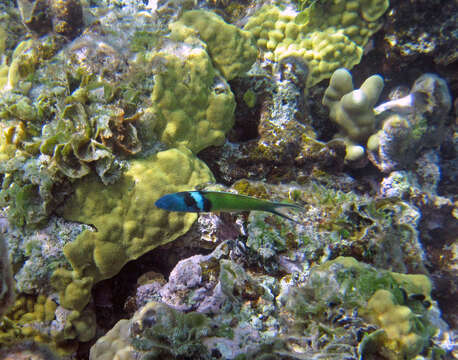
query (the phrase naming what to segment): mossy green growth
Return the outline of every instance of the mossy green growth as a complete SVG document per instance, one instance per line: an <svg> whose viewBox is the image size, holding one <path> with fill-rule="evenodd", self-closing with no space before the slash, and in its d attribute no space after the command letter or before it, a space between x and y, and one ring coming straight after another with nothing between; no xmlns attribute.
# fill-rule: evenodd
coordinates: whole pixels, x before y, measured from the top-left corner
<svg viewBox="0 0 458 360"><path fill-rule="evenodd" d="M206 45L207 50L216 68L222 73L226 80L230 80L245 73L255 61L257 56L257 50L254 44L254 40L251 33L240 29L233 25L227 23L219 16L213 12L202 10L192 10L184 13L179 20L171 25L172 37L179 41L190 41L197 35Z"/></svg>
<svg viewBox="0 0 458 360"><path fill-rule="evenodd" d="M154 113L155 121L148 126L153 128L156 134L162 142L171 147L184 146L196 153L205 148L212 145L221 145L224 141L226 132L232 127L234 119L235 99L226 80L215 69L210 58L204 48L183 43L172 43L155 55L153 62L160 63L151 99L153 104L150 110Z"/></svg>
<svg viewBox="0 0 458 360"><path fill-rule="evenodd" d="M243 95L243 99L245 103L249 108L253 108L256 104L256 99L257 101L256 95L254 91L250 89L248 89Z"/></svg>
<svg viewBox="0 0 458 360"><path fill-rule="evenodd" d="M402 274L378 269L349 257L338 257L319 266L312 268L308 282L304 288L297 291L297 295L291 299L289 305L297 315L304 317L312 315L317 316L327 309L331 303L346 309L358 308L358 312L367 320L384 329L386 335L375 351L379 354L391 353L388 359L400 359L411 358L421 352L435 332L434 326L430 324L426 314L431 304L431 281L424 275L412 274Z"/></svg>
<svg viewBox="0 0 458 360"><path fill-rule="evenodd" d="M159 40L159 34L154 32L146 31L141 31L139 30L134 33L132 41L130 47L133 52L150 51L158 44Z"/></svg>
<svg viewBox="0 0 458 360"><path fill-rule="evenodd" d="M312 86L322 80L330 77L337 68L344 67L350 69L359 62L363 54L363 49L372 34L380 28L382 24L378 20L388 8L388 0L321 0L319 1L300 1L301 12L297 12L289 8L283 9L273 5L265 5L249 19L244 29L253 33L258 45L264 52L264 56L275 61L281 61L284 57L297 56L305 60L309 67L310 71L306 86Z"/></svg>
<svg viewBox="0 0 458 360"><path fill-rule="evenodd" d="M10 263L7 249L6 245L6 241L0 233L0 318L6 312L13 301L15 296L13 277L12 271Z"/></svg>
<svg viewBox="0 0 458 360"><path fill-rule="evenodd" d="M88 283L95 282L114 276L129 261L137 258L156 247L174 240L188 231L197 216L191 213L166 212L155 207L154 202L161 196L167 193L190 189L201 183L213 181L213 176L205 164L195 157L186 149L170 149L144 159L133 160L129 168L116 184L105 186L93 176L84 177L75 187L75 193L66 205L62 215L67 219L92 224L98 231L86 230L73 241L64 247L64 253L72 266L73 272L64 269L56 270L51 281L61 295L61 302L70 309L81 310L90 300Z"/></svg>
<svg viewBox="0 0 458 360"><path fill-rule="evenodd" d="M132 359L136 358L165 360L180 359L208 360L213 358L204 344L203 339L213 336L218 336L218 328L224 328L219 324L212 321L207 315L195 312L183 313L164 304L151 301L136 312L131 320L121 320L105 335L98 340L91 349L90 360L106 360L118 358L127 359Z"/></svg>
<svg viewBox="0 0 458 360"><path fill-rule="evenodd" d="M134 337L132 341L133 347L145 353L145 358L152 359L177 359L184 358L204 360L211 359L209 352L202 342L203 338L213 335L213 328L210 319L204 314L194 312L186 313L182 313L166 305L160 303L150 302L136 314L132 320L133 324Z"/></svg>
<svg viewBox="0 0 458 360"><path fill-rule="evenodd" d="M399 304L397 300L390 291L380 289L369 299L366 310L366 317L381 328L377 341L378 352L385 358L391 360L400 360L414 357L422 352L424 348L428 343L430 337L434 335L435 331L434 327L428 325L424 319L419 318L419 314L415 313L409 306Z"/></svg>

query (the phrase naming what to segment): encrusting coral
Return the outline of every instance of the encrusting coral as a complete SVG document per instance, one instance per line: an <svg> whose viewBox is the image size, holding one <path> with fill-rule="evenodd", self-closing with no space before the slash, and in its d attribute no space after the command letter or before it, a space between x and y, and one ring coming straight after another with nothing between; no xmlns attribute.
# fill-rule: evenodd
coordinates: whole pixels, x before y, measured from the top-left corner
<svg viewBox="0 0 458 360"><path fill-rule="evenodd" d="M196 153L209 146L223 144L225 135L233 125L235 99L227 81L245 73L255 61L257 52L249 33L225 22L216 14L201 10L184 12L179 20L169 25L171 32L170 39L164 41L160 49L153 53L152 62L155 70L155 83L151 96L153 106L148 110L154 115L154 123L144 125L153 129L160 141L170 147L184 146Z"/></svg>
<svg viewBox="0 0 458 360"><path fill-rule="evenodd" d="M330 77L337 68L344 67L350 69L359 62L363 54L363 48L368 41L370 36L380 28L381 24L378 20L387 9L389 4L387 0L359 1L351 0L322 1L304 2L305 8L299 13L289 7L283 9L274 5L265 5L249 19L244 29L253 33L258 45L265 53L264 57L277 62L288 56L297 56L304 59L311 71L306 86L313 86L322 80Z"/></svg>
<svg viewBox="0 0 458 360"><path fill-rule="evenodd" d="M213 176L205 164L195 157L186 149L170 149L144 159L133 160L129 168L117 183L107 186L97 182L93 177L85 177L76 187L76 193L66 204L63 215L67 219L92 224L96 231L85 230L75 241L66 245L63 250L72 267L73 271L60 268L53 275L51 282L59 291L61 304L68 309L82 310L90 300L90 291L94 283L113 276L130 260L135 259L158 246L174 240L188 230L196 218L195 214L170 213L157 209L153 202L163 194L174 192L214 180Z"/></svg>
<svg viewBox="0 0 458 360"><path fill-rule="evenodd" d="M221 17L210 11L196 10L185 12L178 21L170 25L172 38L178 41L193 42L196 36L205 43L207 52L211 58L214 65L228 81L247 72L256 59L257 51L250 32L244 31L233 25L226 23Z"/></svg>
<svg viewBox="0 0 458 360"><path fill-rule="evenodd" d="M223 143L225 134L233 125L233 115L235 107L234 96L227 82L212 65L211 59L201 44L196 46L183 43L177 43L170 41L162 50L156 53L153 61L159 64L157 71L155 84L151 97L153 106L150 110L155 116L155 121L151 124L160 141L170 147L184 146L195 153L211 145L219 145Z"/></svg>

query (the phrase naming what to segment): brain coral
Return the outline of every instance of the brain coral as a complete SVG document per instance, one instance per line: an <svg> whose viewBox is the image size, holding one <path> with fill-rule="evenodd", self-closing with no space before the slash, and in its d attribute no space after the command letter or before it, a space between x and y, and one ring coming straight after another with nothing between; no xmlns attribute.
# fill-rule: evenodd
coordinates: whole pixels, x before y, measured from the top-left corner
<svg viewBox="0 0 458 360"><path fill-rule="evenodd" d="M85 231L78 236L74 242L67 244L64 248L64 252L73 268L73 272L59 268L53 275L52 284L59 290L61 304L69 309L82 310L89 300L92 283L114 276L130 260L135 259L158 246L174 240L187 231L196 218L195 214L170 213L157 209L154 205L155 200L163 194L191 188L201 183L212 181L213 175L203 162L193 156L189 150L170 149L145 159L133 160L129 169L119 181L113 185L105 186L91 177L86 177L77 185L75 194L66 205L64 212L64 218L94 225L97 231Z"/></svg>
<svg viewBox="0 0 458 360"><path fill-rule="evenodd" d="M330 77L333 71L340 67L345 67L349 69L360 62L364 47L372 34L380 28L380 24L377 20L383 15L389 5L387 0L375 0L369 1L359 0L324 0L322 1L315 1L306 6L309 2L303 1L305 9L299 13L290 8L282 9L276 6L270 5L263 6L246 24L245 30L252 32L260 48L265 51L265 57L271 60L278 61L288 56L298 56L304 59L309 65L310 73L307 86L312 86L322 80Z"/></svg>

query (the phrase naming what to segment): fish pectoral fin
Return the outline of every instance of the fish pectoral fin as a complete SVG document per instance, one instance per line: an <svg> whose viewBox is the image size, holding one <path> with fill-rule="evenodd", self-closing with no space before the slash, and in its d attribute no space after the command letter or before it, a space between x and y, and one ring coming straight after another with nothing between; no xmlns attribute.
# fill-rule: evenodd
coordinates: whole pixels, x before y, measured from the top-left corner
<svg viewBox="0 0 458 360"><path fill-rule="evenodd" d="M292 218L288 215L284 213L277 208L276 209L269 211L272 213L276 215L291 221L297 223L297 224L301 224L301 222ZM284 207L283 209L285 209Z"/></svg>
<svg viewBox="0 0 458 360"><path fill-rule="evenodd" d="M286 204L279 204L277 203L274 209L270 210L270 212L275 214L286 219L296 223L300 224L303 222L294 219L291 217L288 210L292 210L291 209L303 212L306 210L304 208L298 205L284 203Z"/></svg>

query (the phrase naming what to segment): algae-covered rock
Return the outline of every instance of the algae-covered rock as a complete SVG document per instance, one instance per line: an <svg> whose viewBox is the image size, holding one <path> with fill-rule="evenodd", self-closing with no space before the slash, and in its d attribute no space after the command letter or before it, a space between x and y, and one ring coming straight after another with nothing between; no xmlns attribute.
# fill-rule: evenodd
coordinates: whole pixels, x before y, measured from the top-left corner
<svg viewBox="0 0 458 360"><path fill-rule="evenodd" d="M433 317L431 294L431 282L425 275L413 274L401 274L378 269L348 257L341 257L312 268L309 276L304 285L293 291L280 294L280 299L285 299L288 307L295 315L297 320L311 318L315 321L321 318L323 313L332 312L332 308L349 309L358 309L358 314L384 331L383 341L376 342L363 340L360 351L365 356L383 356L389 359L399 359L412 358L422 352L436 331L436 324L431 321ZM333 333L337 336L340 331L334 328ZM371 337L373 329L365 336ZM306 321L303 326L308 326Z"/></svg>
<svg viewBox="0 0 458 360"><path fill-rule="evenodd" d="M203 47L181 43L170 42L156 54L153 60L158 65L154 88L151 97L153 105L151 109L155 116L154 122L147 126L154 127L154 131L162 142L171 147L184 146L196 153L211 145L221 145L224 141L226 132L232 127L235 104L234 96L227 82L212 65L211 59Z"/></svg>
<svg viewBox="0 0 458 360"><path fill-rule="evenodd" d="M4 237L2 233L2 229L0 229L0 317L7 311L9 307L12 303L14 299L14 286L8 253Z"/></svg>
<svg viewBox="0 0 458 360"><path fill-rule="evenodd" d="M122 320L92 347L90 355L90 360L106 360L120 357L124 359L134 359L140 356L145 356L149 359L167 359L190 358L203 360L211 358L210 354L202 343L202 339L211 335L213 331L210 325L209 320L205 315L193 312L185 314L163 304L151 302L138 311L130 321Z"/></svg>
<svg viewBox="0 0 458 360"><path fill-rule="evenodd" d="M160 210L154 206L154 201L164 194L191 188L201 183L209 182L214 178L208 168L187 150L171 149L146 158L132 161L129 169L117 183L106 186L91 177L86 177L77 185L75 194L66 204L63 214L65 218L93 225L94 231L86 230L73 242L64 246L64 252L73 269L73 273L63 269L54 273L52 281L59 291L62 303L75 310L81 310L90 300L89 292L81 291L82 287L90 290L91 284L113 276L118 273L125 263L140 256L158 246L174 240L187 231L196 218L195 214L170 213Z"/></svg>
<svg viewBox="0 0 458 360"><path fill-rule="evenodd" d="M397 98L381 104L374 109L383 124L381 129L372 135L368 140L369 160L383 172L387 173L394 170L410 168L425 150L436 147L442 143L445 137L446 123L451 107L451 96L446 81L435 74L427 73L420 76L414 83L409 94L405 97Z"/></svg>
<svg viewBox="0 0 458 360"><path fill-rule="evenodd" d="M31 31L39 35L43 35L52 30L56 33L73 38L78 35L83 25L83 13L80 0L35 0L31 1L25 0L18 0L18 5L23 23Z"/></svg>

